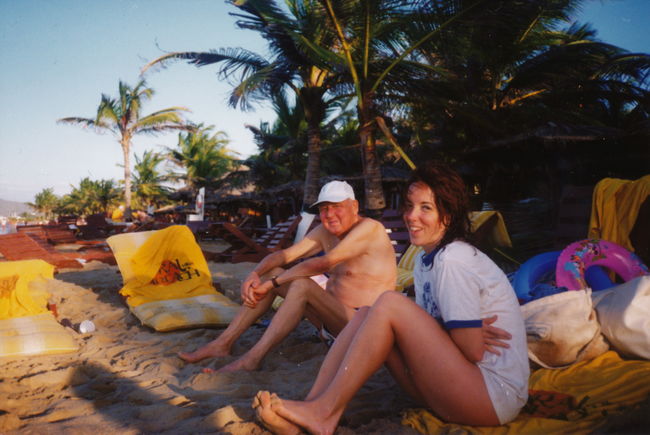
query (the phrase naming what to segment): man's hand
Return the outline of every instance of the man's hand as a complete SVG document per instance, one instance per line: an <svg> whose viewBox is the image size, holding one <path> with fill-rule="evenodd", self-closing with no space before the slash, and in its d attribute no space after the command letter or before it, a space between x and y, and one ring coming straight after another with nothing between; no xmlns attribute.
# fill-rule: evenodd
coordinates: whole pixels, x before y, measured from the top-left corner
<svg viewBox="0 0 650 435"><path fill-rule="evenodd" d="M273 287L271 280L267 280L255 287L250 287L251 290L247 296L243 300L244 306L251 308L255 307L259 301L266 297Z"/></svg>
<svg viewBox="0 0 650 435"><path fill-rule="evenodd" d="M254 289L258 287L261 283L261 280L258 274L253 270L244 281L241 286L240 293L242 300L244 301L250 298Z"/></svg>
<svg viewBox="0 0 650 435"><path fill-rule="evenodd" d="M485 350L497 355L501 355L500 351L495 347L510 348L509 344L504 341L512 338L511 334L504 330L497 327L491 326L497 319L497 315L493 315L493 316L483 319L482 330Z"/></svg>

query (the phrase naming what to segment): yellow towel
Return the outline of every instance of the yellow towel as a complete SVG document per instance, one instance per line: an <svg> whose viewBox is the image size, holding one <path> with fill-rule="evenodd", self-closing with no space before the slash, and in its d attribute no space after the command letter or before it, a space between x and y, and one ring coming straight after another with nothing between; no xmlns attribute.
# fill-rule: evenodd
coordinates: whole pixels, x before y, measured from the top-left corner
<svg viewBox="0 0 650 435"><path fill-rule="evenodd" d="M512 247L512 243L506 227L505 222L501 213L497 211L474 211L469 213L471 227L471 231L474 232L490 218L494 215L496 215L497 219L496 223L489 234L489 240L492 245L499 247Z"/></svg>
<svg viewBox="0 0 650 435"><path fill-rule="evenodd" d="M508 424L495 427L479 427L444 423L427 410L420 409L407 411L403 416L402 423L426 434L450 433L459 434L489 434L493 435L565 433L577 434L590 433L606 424L607 417L625 413L650 395L650 361L630 360L622 360L616 352L609 351L589 361L581 362L562 370L540 369L532 374L529 383L529 400L517 418Z"/></svg>
<svg viewBox="0 0 650 435"><path fill-rule="evenodd" d="M650 193L650 174L634 181L611 178L602 179L595 187L592 202L592 208L589 226L588 238L603 239L617 243L630 251L635 251L629 239L629 235L636 221L641 204Z"/></svg>
<svg viewBox="0 0 650 435"><path fill-rule="evenodd" d="M410 245L401 257L397 267L397 278L396 289L399 291L403 291L414 283L413 274L416 256L422 251L422 248L414 245Z"/></svg>
<svg viewBox="0 0 650 435"><path fill-rule="evenodd" d="M133 276L125 282L120 292L123 296L127 297L127 303L131 308L150 302L217 294L216 290L212 284L212 278L206 260L191 231L185 226L177 225L153 232L149 238L140 246L130 260Z"/></svg>
<svg viewBox="0 0 650 435"><path fill-rule="evenodd" d="M53 278L54 267L43 260L24 260L22 261L0 262L0 320L29 316L48 312L47 307L47 302L49 295L44 289L45 280Z"/></svg>

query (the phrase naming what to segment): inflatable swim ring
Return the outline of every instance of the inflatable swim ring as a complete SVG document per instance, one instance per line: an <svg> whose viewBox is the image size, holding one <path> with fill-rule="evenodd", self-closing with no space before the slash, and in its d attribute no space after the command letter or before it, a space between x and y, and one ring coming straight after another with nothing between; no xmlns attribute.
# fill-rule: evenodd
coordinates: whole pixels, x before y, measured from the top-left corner
<svg viewBox="0 0 650 435"><path fill-rule="evenodd" d="M531 292L536 282L545 274L554 270L561 251L554 251L539 254L531 258L522 264L515 274L513 282L513 287L518 298L522 301L527 302L532 298Z"/></svg>
<svg viewBox="0 0 650 435"><path fill-rule="evenodd" d="M604 240L586 239L568 245L561 253L558 259L556 267L556 281L558 286L562 286L572 290L580 290L588 287L586 279L586 270L597 264L613 271L626 282L636 277L650 274L647 268L635 254L615 243Z"/></svg>

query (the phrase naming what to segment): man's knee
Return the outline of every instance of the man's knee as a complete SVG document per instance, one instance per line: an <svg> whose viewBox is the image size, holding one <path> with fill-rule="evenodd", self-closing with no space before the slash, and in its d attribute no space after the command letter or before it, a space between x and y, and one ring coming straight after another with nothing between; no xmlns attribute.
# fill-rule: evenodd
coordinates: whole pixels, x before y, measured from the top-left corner
<svg viewBox="0 0 650 435"><path fill-rule="evenodd" d="M309 278L303 278L292 281L288 286L285 297L287 299L300 299L309 300L310 293L316 289L317 285Z"/></svg>

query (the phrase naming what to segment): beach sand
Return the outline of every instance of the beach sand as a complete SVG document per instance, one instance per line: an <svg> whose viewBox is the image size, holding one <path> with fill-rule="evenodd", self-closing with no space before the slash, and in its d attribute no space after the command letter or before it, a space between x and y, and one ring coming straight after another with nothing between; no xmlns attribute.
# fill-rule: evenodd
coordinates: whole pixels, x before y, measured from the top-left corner
<svg viewBox="0 0 650 435"><path fill-rule="evenodd" d="M265 330L260 326L251 327L235 344L232 357L195 364L187 364L177 357L177 352L191 350L206 343L220 333L220 329L197 329L159 333L141 325L129 311L118 292L123 283L117 267L91 261L81 270L62 270L48 286L58 309L58 319L69 319L74 324L88 318L96 324L96 332L80 334L68 329L79 345L79 352L69 354L0 359L0 434L64 434L208 433L259 434L268 433L256 419L250 404L257 390L270 390L285 398L302 399L309 390L327 350L326 346L316 337L314 329L306 320L267 356L260 371L225 374L203 374L202 367L218 368L242 354L258 340ZM338 434L412 434L416 432L399 424L401 411L414 405L396 385L386 370L382 370L371 378L350 404L341 422ZM214 280L226 295L238 302L239 284L255 264L209 263Z"/></svg>

